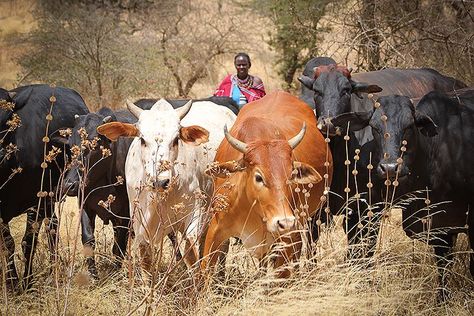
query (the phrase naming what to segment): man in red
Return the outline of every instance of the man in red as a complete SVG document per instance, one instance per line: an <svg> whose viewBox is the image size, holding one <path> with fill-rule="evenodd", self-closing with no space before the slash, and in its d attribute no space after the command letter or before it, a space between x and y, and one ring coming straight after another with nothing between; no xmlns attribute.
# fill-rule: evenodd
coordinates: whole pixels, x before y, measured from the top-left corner
<svg viewBox="0 0 474 316"><path fill-rule="evenodd" d="M231 74L227 75L222 81L214 94L216 96L226 96L230 97L238 104L240 109L247 103L260 99L266 94L262 80L256 76L249 75L249 70L251 66L250 57L245 53L238 53L234 58L234 64L237 71L237 75Z"/></svg>

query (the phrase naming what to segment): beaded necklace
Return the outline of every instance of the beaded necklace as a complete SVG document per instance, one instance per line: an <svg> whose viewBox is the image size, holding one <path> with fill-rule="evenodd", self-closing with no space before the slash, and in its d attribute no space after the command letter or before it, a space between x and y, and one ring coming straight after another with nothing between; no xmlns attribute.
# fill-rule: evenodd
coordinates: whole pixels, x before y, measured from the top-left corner
<svg viewBox="0 0 474 316"><path fill-rule="evenodd" d="M237 77L239 76L235 76L237 85L240 87L249 89L248 88L252 87L253 83L253 77L249 75L246 78L241 80L241 79Z"/></svg>

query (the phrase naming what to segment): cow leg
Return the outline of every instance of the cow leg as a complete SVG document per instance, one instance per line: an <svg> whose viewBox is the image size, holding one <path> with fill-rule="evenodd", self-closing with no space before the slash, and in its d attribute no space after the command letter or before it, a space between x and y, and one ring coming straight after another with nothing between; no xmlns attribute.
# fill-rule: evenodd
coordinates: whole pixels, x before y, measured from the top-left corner
<svg viewBox="0 0 474 316"><path fill-rule="evenodd" d="M22 245L25 262L24 274L23 275L24 289L27 289L31 287L32 275L32 264L37 245L38 239L38 235L43 221L43 217L37 215L36 211L28 211L27 214L27 219L24 237L23 237L22 241Z"/></svg>
<svg viewBox="0 0 474 316"><path fill-rule="evenodd" d="M177 262L181 261L182 259L182 255L180 251L179 246L176 235L174 232L172 232L167 235L172 244L173 248L175 252L175 258Z"/></svg>
<svg viewBox="0 0 474 316"><path fill-rule="evenodd" d="M468 227L468 234L470 247L471 251L470 256L470 269L471 277L474 278L474 210L470 210L469 212Z"/></svg>
<svg viewBox="0 0 474 316"><path fill-rule="evenodd" d="M50 220L47 224L46 229L48 240L48 245L50 252L50 259L52 263L56 262L57 258L57 253L58 231L58 219L54 211L51 216Z"/></svg>
<svg viewBox="0 0 474 316"><path fill-rule="evenodd" d="M124 256L125 256L128 238L129 229L128 228L129 223L126 221L124 222L120 221L117 226L115 223L113 227L114 231L114 237L115 241L113 246L114 262L115 269L119 269L121 268Z"/></svg>
<svg viewBox="0 0 474 316"><path fill-rule="evenodd" d="M189 270L189 271L193 271L196 266L195 266L198 261L199 257L199 252L198 248L196 244L196 240L193 238L186 237L185 248L184 256L184 260Z"/></svg>
<svg viewBox="0 0 474 316"><path fill-rule="evenodd" d="M91 249L90 253L86 252L86 263L90 274L94 279L98 279L98 273L96 268L95 255L94 253L95 249L95 238L94 234L95 230L95 219L96 215L93 211L90 215L85 211L87 210L82 210L81 215L81 228L82 238L81 236L83 247L85 248L87 247Z"/></svg>
<svg viewBox="0 0 474 316"><path fill-rule="evenodd" d="M149 273L151 273L151 271L153 260L152 246L146 242L142 241L144 242L139 244L139 247L141 262L142 269L148 272Z"/></svg>
<svg viewBox="0 0 474 316"><path fill-rule="evenodd" d="M277 249L278 253L274 262L274 267L277 268L277 278L288 278L291 274L292 268L287 265L298 260L301 254L302 244L302 240L300 232L296 232L287 237L282 237L281 239L285 245L283 249Z"/></svg>
<svg viewBox="0 0 474 316"><path fill-rule="evenodd" d="M8 223L0 222L1 237L2 235L1 245L2 249L0 249L3 255L2 262L2 266L6 269L5 273L6 277L6 285L8 290L14 291L17 289L18 283L18 277L15 265L14 257L15 249L15 243L13 238L11 235ZM6 266L3 265L3 260L6 260Z"/></svg>
<svg viewBox="0 0 474 316"><path fill-rule="evenodd" d="M228 240L230 237L221 227L217 221L217 220L214 216L208 228L204 245L203 255L203 259L201 262L201 270L206 276L206 280L205 278L206 285L209 285L211 277L218 262L225 263L225 259L220 257L221 255L225 256L229 245Z"/></svg>
<svg viewBox="0 0 474 316"><path fill-rule="evenodd" d="M457 237L457 234L440 234L430 241L430 244L433 246L436 257L436 261L438 269L439 282L440 286L439 293L439 301L446 301L448 292L446 285L446 268L449 263L452 259L452 255L451 251L453 247L455 238Z"/></svg>

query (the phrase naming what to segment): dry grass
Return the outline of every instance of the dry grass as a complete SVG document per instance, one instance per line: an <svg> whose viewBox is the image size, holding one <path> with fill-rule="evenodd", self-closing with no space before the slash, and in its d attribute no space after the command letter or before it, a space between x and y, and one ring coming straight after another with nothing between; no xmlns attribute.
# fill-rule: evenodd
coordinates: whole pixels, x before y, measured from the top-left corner
<svg viewBox="0 0 474 316"><path fill-rule="evenodd" d="M233 245L227 261L227 273L225 282L215 284L205 292L197 292L183 263L176 267L167 245L166 255L158 270L156 284L165 278L165 282L155 288L153 298L143 299L151 290L137 273L130 279L129 272L138 270L135 262L126 262L121 271L112 272L111 261L112 229L98 221L97 246L98 267L101 281L92 281L88 276L80 244L76 250L77 260L71 261L74 243L81 239L76 235L77 223L76 199L68 199L62 215L61 239L59 249L61 256L56 279L47 264L49 256L44 233L41 234L40 245L34 264L37 281L30 292L15 296L10 294L2 298L1 315L124 315L134 310L136 314L169 315L257 315L288 315L292 314L327 315L408 315L471 315L474 311L474 285L468 272L467 239L464 235L458 239L456 261L450 266L449 283L451 298L446 304L437 304L437 271L430 247L420 242L414 242L405 236L401 228L401 214L396 209L388 219L379 242L379 250L373 259L349 263L343 258L347 248L339 217L334 226L325 229L318 244L317 265L302 257L298 272L289 280L283 281L274 279L269 270L265 273L257 269L258 265L240 245ZM22 238L23 218L18 218L12 224L16 241ZM71 278L66 277L71 264L74 270ZM175 268L171 273L165 272L171 267Z"/></svg>

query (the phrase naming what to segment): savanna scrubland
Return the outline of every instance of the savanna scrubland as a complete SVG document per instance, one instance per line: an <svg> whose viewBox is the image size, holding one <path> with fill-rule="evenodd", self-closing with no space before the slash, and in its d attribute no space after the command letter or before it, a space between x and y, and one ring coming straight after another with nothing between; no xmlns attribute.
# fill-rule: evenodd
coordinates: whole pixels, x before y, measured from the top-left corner
<svg viewBox="0 0 474 316"><path fill-rule="evenodd" d="M233 71L232 56L239 51L247 51L252 59L251 73L262 77L268 91L286 89L297 95L299 87L296 78L309 58L316 55L328 56L361 72L391 67L431 67L472 85L474 76L473 3L468 1L442 0L391 1L381 0L357 1L217 1L18 1L0 1L0 86L7 88L38 82L53 83L75 89L83 96L91 111L103 106L122 109L125 100L143 97L208 97L224 75ZM40 234L39 248L34 259L35 283L30 291L14 296L2 286L1 315L59 314L64 315L136 314L171 315L193 314L246 315L262 314L357 315L375 314L382 315L471 315L474 311L474 284L468 270L467 237L462 233L457 241L454 258L447 275L450 299L443 303L437 303L438 284L436 264L432 250L422 238L413 242L401 229L401 204L395 203L382 219L381 230L374 258L351 261L345 259L347 244L339 216L331 225L323 227L315 256L304 253L299 267L289 280L279 280L272 277L271 271L263 272L242 246L233 241L226 267L226 280L203 292L197 289L183 263L175 261L170 245L166 244L152 286L142 279L135 254L127 258L121 270L113 271L111 250L113 242L112 229L97 220L96 249L100 280L92 280L83 259L91 253L80 244L77 199L70 198L57 205L61 221L58 260L51 265L44 232ZM21 259L21 240L25 217L20 217L11 223L16 242L17 256Z"/></svg>

